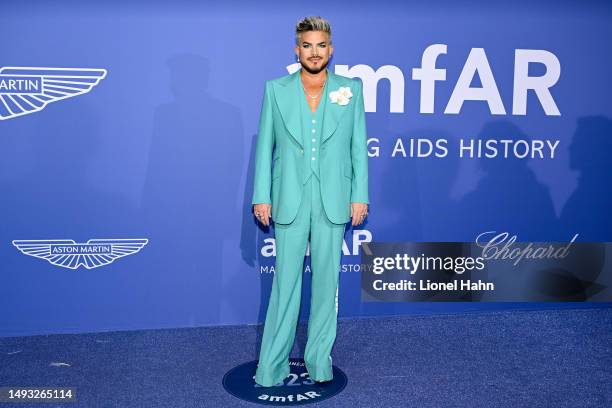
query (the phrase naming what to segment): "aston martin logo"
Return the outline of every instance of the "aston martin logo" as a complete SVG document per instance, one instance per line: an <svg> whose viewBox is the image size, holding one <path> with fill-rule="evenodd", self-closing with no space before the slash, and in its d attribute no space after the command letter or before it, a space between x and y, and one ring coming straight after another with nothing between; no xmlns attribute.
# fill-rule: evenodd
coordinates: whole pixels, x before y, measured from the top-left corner
<svg viewBox="0 0 612 408"><path fill-rule="evenodd" d="M12 240L13 245L20 250L23 254L43 259L54 265L75 270L81 266L91 269L110 264L119 258L134 254L138 252L148 243L148 239L92 239L84 243L77 243L72 240Z"/></svg>
<svg viewBox="0 0 612 408"><path fill-rule="evenodd" d="M21 67L3 67L0 71L0 120L5 120L32 113L42 110L50 103L80 95L90 92L100 81L106 77L107 71L103 69L77 68Z"/></svg>

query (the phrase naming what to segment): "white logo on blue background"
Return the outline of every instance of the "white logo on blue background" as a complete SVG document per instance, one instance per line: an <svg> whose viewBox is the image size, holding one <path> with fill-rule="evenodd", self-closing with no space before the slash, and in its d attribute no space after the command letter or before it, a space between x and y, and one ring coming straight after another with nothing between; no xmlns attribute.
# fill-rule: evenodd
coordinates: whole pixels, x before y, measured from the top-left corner
<svg viewBox="0 0 612 408"><path fill-rule="evenodd" d="M43 259L54 265L75 270L81 266L91 269L107 265L115 261L116 259L137 253L148 243L148 239L92 239L84 243L77 243L72 240L12 240L13 245L19 249L23 254Z"/></svg>
<svg viewBox="0 0 612 408"><path fill-rule="evenodd" d="M0 71L0 120L10 119L42 110L50 103L80 95L90 92L100 81L106 77L107 71L103 69L77 68L21 67L3 67Z"/></svg>

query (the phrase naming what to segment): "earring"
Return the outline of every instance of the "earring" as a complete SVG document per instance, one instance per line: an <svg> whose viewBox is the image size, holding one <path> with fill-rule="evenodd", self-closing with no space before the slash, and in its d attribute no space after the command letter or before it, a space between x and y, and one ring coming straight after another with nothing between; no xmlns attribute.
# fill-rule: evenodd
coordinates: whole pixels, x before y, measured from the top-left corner
<svg viewBox="0 0 612 408"><path fill-rule="evenodd" d="M296 56L297 63L298 62L300 62L299 56Z"/></svg>

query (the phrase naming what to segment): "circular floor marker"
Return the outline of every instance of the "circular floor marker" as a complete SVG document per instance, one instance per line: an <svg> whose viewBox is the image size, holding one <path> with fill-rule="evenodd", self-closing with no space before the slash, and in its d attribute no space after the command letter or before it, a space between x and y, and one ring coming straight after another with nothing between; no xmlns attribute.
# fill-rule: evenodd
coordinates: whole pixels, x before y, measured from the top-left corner
<svg viewBox="0 0 612 408"><path fill-rule="evenodd" d="M303 405L322 401L340 393L345 387L347 383L347 378L344 372L333 365L333 380L321 383L311 380L302 359L290 358L290 373L282 382L271 387L264 387L255 383L254 378L258 361L252 361L235 367L225 374L223 381L223 385L226 390L237 398L258 404L282 406Z"/></svg>

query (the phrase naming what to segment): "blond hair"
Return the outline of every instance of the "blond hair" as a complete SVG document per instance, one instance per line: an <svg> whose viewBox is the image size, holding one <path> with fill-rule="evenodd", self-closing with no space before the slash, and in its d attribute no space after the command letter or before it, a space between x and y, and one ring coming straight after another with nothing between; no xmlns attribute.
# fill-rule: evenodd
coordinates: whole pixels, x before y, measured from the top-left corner
<svg viewBox="0 0 612 408"><path fill-rule="evenodd" d="M296 44L299 45L301 33L308 31L321 31L327 33L329 37L329 43L331 43L331 27L329 22L325 19L319 16L310 16L304 18L297 23L296 28Z"/></svg>

